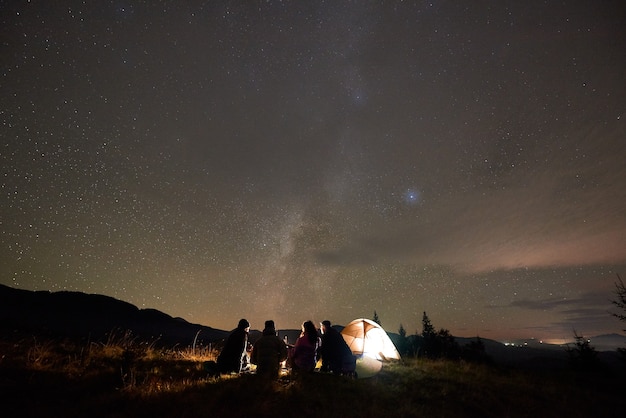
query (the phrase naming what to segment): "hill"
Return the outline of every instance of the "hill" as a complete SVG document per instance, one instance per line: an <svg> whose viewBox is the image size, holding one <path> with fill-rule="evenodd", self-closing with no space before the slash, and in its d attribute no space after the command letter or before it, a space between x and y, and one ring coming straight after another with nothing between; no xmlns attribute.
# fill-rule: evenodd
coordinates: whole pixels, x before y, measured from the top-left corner
<svg viewBox="0 0 626 418"><path fill-rule="evenodd" d="M129 331L140 340L154 342L159 346L190 345L195 341L200 345L218 342L224 339L230 332L202 325L190 323L181 318L176 318L155 309L140 309L134 305L108 296L66 291L55 292L22 290L0 285L0 330L5 336L16 335L39 335L53 337L69 337L96 340L106 339L113 333L123 333ZM545 344L533 341L527 341L512 345L506 345L495 340L481 339L485 348L485 353L497 363L529 367L552 368L565 366L568 359L564 346ZM608 363L619 361L615 348L626 346L626 336L611 334L591 338L592 344L600 352L600 357ZM280 339L286 337L292 345L300 334L299 329L278 330ZM261 336L260 331L251 330L249 339L252 344ZM461 346L476 340L474 338L454 337ZM398 347L400 336L389 332L390 338ZM339 332L344 327L334 326Z"/></svg>
<svg viewBox="0 0 626 418"><path fill-rule="evenodd" d="M66 291L55 292L22 290L0 285L0 328L5 335L31 333L53 337L65 337L88 338L92 340L106 339L111 333L131 331L133 336L146 341L155 341L157 345L171 346L178 344L191 345L197 335L197 343L206 344L223 339L229 332L197 324L190 323L180 318L174 318L156 309L140 309L129 303L107 296Z"/></svg>

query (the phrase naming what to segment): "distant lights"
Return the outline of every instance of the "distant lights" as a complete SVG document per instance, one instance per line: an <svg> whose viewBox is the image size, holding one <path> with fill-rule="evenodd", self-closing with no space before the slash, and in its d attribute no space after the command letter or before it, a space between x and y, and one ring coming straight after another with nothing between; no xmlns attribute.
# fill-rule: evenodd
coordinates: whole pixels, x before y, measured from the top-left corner
<svg viewBox="0 0 626 418"><path fill-rule="evenodd" d="M523 343L505 342L503 342L503 345L509 347L527 347L529 342L525 341ZM540 343L542 343L541 341Z"/></svg>

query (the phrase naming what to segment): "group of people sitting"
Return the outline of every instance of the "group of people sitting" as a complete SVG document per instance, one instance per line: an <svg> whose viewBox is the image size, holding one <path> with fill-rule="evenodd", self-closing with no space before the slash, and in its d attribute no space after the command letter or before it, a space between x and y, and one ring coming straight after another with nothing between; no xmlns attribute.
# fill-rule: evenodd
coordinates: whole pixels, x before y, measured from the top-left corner
<svg viewBox="0 0 626 418"><path fill-rule="evenodd" d="M287 361L291 369L297 372L311 372L315 370L319 360L321 360L321 371L337 374L353 375L356 367L356 359L340 333L332 327L330 321L326 320L321 323L319 333L313 321L307 321L302 324L301 334L293 345L279 338L273 320L267 320L262 335L253 345L250 354L250 363L256 365L256 374L270 379L279 377L282 362ZM248 334L251 326L246 319L241 319L236 329L231 332L217 360L218 369L220 373L240 373L246 366L248 355Z"/></svg>

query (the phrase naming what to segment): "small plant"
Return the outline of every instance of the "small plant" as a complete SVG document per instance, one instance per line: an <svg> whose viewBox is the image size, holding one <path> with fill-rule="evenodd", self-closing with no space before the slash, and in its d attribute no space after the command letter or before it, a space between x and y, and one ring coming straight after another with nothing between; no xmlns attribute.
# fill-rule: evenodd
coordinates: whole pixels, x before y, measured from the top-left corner
<svg viewBox="0 0 626 418"><path fill-rule="evenodd" d="M219 353L212 344L205 345L207 346L199 345L180 349L175 352L175 355L184 360L199 361L205 362L208 361L216 361L217 357Z"/></svg>
<svg viewBox="0 0 626 418"><path fill-rule="evenodd" d="M31 366L38 369L43 369L49 367L56 361L57 357L54 351L54 346L52 342L48 341L40 342L35 339L33 345L29 348L27 356L28 361Z"/></svg>

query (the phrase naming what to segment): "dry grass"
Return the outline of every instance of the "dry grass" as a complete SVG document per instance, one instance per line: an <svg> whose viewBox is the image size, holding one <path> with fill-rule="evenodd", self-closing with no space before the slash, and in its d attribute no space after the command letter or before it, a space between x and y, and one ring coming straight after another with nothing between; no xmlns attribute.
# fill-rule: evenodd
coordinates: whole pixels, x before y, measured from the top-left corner
<svg viewBox="0 0 626 418"><path fill-rule="evenodd" d="M445 417L471 416L482 417L525 417L530 416L607 417L620 416L626 406L623 394L626 388L623 370L581 374L566 369L558 372L517 370L449 361L409 360L385 366L380 374L370 379L352 379L317 373L296 378L286 376L275 382L263 382L253 375L210 377L206 365L218 354L210 347L159 349L152 343L142 343L122 334L103 343L77 343L30 338L12 342L0 341L0 388L6 400L0 414L9 417L61 416L68 417L201 417L276 416L321 417Z"/></svg>

